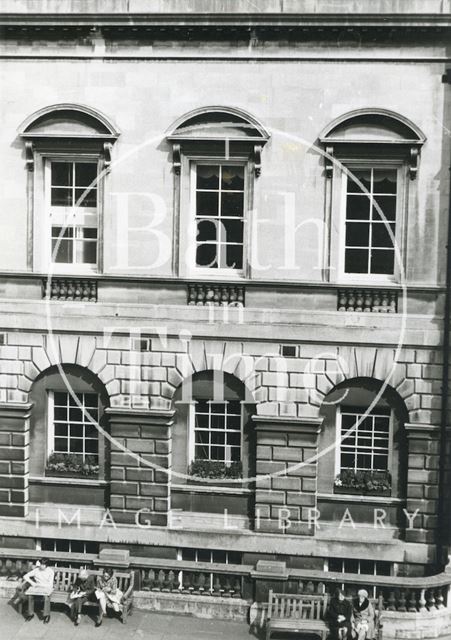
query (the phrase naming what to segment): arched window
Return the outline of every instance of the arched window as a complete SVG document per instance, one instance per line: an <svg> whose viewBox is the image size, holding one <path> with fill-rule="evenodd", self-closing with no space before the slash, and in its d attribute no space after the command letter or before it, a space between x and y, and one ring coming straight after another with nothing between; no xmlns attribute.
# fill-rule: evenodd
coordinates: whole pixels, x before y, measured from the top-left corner
<svg viewBox="0 0 451 640"><path fill-rule="evenodd" d="M248 268L247 231L252 203L253 180L261 174L261 151L270 136L255 118L240 110L223 107L206 107L187 114L172 126L167 137L172 145L174 173L179 176L178 187L180 194L180 274L216 275L227 274L228 278L246 275Z"/></svg>
<svg viewBox="0 0 451 640"><path fill-rule="evenodd" d="M400 281L400 264L397 260L395 246L399 248L403 260L404 229L408 212L408 178L414 179L417 174L420 150L425 138L421 131L411 122L398 114L382 109L361 109L339 117L325 128L318 138L325 149L326 176L332 179L331 187L328 191L326 204L331 232L330 243L331 265L339 281L361 283L387 283Z"/></svg>
<svg viewBox="0 0 451 640"><path fill-rule="evenodd" d="M120 134L115 127L103 114L83 105L60 104L47 107L33 114L25 120L19 128L19 134L25 142L26 161L30 172L35 172L35 180L29 179L29 188L33 193L33 197L29 199L35 209L31 213L33 244L33 265L36 270L46 271L50 266L55 273L83 275L101 270L102 260L101 250L103 203L103 176L111 161L112 144Z"/></svg>
<svg viewBox="0 0 451 640"><path fill-rule="evenodd" d="M63 376L55 365L41 374L32 386L31 395L33 406L31 417L30 468L30 488L32 501L61 502L85 504L87 500L92 500L94 504L104 505L105 501L102 489L86 494L87 484L92 483L97 486L108 478L109 443L97 426L107 430L107 420L104 410L108 404L108 397L102 384L91 372L77 365L63 365ZM61 499L62 486L70 486L70 492L64 492L65 500Z"/></svg>
<svg viewBox="0 0 451 640"><path fill-rule="evenodd" d="M175 398L175 406L177 410L176 422L173 431L173 469L182 474L190 473L194 463L218 463L228 467L241 467L243 476L248 476L250 464L249 456L253 431L251 417L254 412L254 404L247 401L244 385L232 375L220 372L205 371L196 374L179 388Z"/></svg>
<svg viewBox="0 0 451 640"><path fill-rule="evenodd" d="M403 402L395 391L389 387L380 393L382 385L380 381L368 378L362 378L345 382L339 385L326 397L321 410L324 420L320 441L320 456L318 464L318 481L320 493L360 493L371 496L382 495L398 496L404 492L405 478L405 443L404 424L407 420L407 412ZM370 481L375 479L375 485L371 490L361 485L365 478Z"/></svg>

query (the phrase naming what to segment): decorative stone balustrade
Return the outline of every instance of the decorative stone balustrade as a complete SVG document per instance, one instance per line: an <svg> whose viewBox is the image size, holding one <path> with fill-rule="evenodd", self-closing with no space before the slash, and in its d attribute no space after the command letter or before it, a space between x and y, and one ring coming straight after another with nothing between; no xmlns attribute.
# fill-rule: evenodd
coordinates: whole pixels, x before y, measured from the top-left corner
<svg viewBox="0 0 451 640"><path fill-rule="evenodd" d="M373 600L379 600L385 611L400 614L418 613L426 615L449 607L448 594L451 583L451 573L444 572L435 576L412 578L341 573L287 568L287 580L283 589L292 594L314 594L333 593L337 587L344 588L347 597L354 597L359 588L366 588ZM131 557L128 568L136 571L135 590L145 592L171 593L185 597L204 595L237 599L250 596L256 590L251 581L261 579L252 565L233 565L184 561L172 559ZM3 548L0 552L0 577L14 582L32 568L36 555L35 551ZM97 568L103 565L101 559L93 554L82 554L47 552L51 564L76 567L90 565Z"/></svg>
<svg viewBox="0 0 451 640"><path fill-rule="evenodd" d="M338 290L337 311L354 312L391 313L397 313L398 309L398 291L375 289L368 289L348 288Z"/></svg>
<svg viewBox="0 0 451 640"><path fill-rule="evenodd" d="M182 570L177 572L171 569L167 570L141 569L141 590L147 591L175 592L188 595L208 595L222 597L227 597L242 598L242 577L238 575L222 574L212 572L200 571L190 571Z"/></svg>
<svg viewBox="0 0 451 640"><path fill-rule="evenodd" d="M97 302L97 281L90 279L74 279L55 277L43 280L43 297L47 299L65 301L80 301Z"/></svg>
<svg viewBox="0 0 451 640"><path fill-rule="evenodd" d="M238 286L225 284L188 284L188 304L199 306L220 306L243 307L245 303L245 291L243 286Z"/></svg>

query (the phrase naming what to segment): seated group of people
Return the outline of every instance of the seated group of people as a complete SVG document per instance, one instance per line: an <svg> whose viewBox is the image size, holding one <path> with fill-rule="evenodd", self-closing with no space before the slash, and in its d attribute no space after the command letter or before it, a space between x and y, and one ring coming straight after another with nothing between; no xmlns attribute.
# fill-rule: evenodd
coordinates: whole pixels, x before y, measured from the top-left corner
<svg viewBox="0 0 451 640"><path fill-rule="evenodd" d="M338 588L331 600L327 614L327 621L329 625L331 633L331 640L350 640L355 638L357 640L373 640L375 632L375 613L372 605L368 598L368 592L364 589L359 590L356 598L352 603L346 599L344 592Z"/></svg>
<svg viewBox="0 0 451 640"><path fill-rule="evenodd" d="M98 615L96 621L96 627L100 626L109 606L119 613L123 611L122 600L123 594L118 587L117 580L112 571L104 568L100 576L90 575L86 569L80 569L79 573L69 592L67 603L70 609L71 618L77 627L81 620L82 607L87 602L98 603ZM44 558L37 562L35 567L23 576L22 581L11 604L16 605L19 601L27 600L27 610L26 621L31 620L34 616L34 596L44 597L43 622L48 623L50 619L50 598L54 583L54 570L50 567L48 559Z"/></svg>

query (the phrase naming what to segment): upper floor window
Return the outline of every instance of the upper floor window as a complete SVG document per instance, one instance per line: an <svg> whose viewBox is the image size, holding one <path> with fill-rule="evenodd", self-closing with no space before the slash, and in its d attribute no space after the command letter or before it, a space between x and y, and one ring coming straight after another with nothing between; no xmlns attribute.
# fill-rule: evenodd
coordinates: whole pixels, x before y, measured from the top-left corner
<svg viewBox="0 0 451 640"><path fill-rule="evenodd" d="M327 190L326 209L331 214L327 227L330 231L330 262L327 266L332 277L347 282L389 283L399 281L405 265L404 231L407 225L409 180L416 178L420 150L425 138L421 131L412 123L400 115L381 109L361 109L338 118L326 127L319 137L325 148L326 177L332 178L331 188Z"/></svg>
<svg viewBox="0 0 451 640"><path fill-rule="evenodd" d="M21 137L25 140L26 162L29 170L34 172L34 179L28 180L28 188L34 192L29 199L32 209L29 213L31 244L29 254L33 257L31 266L36 270L79 274L102 270L103 193L105 182L105 175L111 162L112 144L120 134L115 127L103 114L83 105L60 104L45 108L35 113L24 121L19 129Z"/></svg>
<svg viewBox="0 0 451 640"><path fill-rule="evenodd" d="M244 245L245 203L245 176L246 166L242 164L204 164L198 163L193 165L195 192L194 199L195 205L196 237L196 267L212 269L234 269L238 271L243 270Z"/></svg>
<svg viewBox="0 0 451 640"><path fill-rule="evenodd" d="M82 266L88 269L95 269L98 261L98 190L97 186L98 164L96 160L84 161L62 160L48 160L47 169L47 184L48 204L51 262L60 265L75 265Z"/></svg>
<svg viewBox="0 0 451 640"><path fill-rule="evenodd" d="M398 185L398 170L394 168L381 168L375 166L364 168L353 168L344 176L346 183L345 210L344 249L344 274L358 274L392 276L395 272L395 250L397 219Z"/></svg>
<svg viewBox="0 0 451 640"><path fill-rule="evenodd" d="M251 116L235 109L214 107L193 111L179 120L171 129L168 139L173 144L173 162L180 198L176 204L180 210L179 274L186 276L198 275L237 278L249 275L249 254L247 229L250 223L249 219L255 182L261 171L261 151L269 136L263 127Z"/></svg>

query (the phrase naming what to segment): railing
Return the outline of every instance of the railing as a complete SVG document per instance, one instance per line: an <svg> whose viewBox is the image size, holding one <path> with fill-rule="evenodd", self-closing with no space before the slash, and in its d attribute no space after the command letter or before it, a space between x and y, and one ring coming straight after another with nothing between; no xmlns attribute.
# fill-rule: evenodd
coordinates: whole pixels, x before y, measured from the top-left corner
<svg viewBox="0 0 451 640"><path fill-rule="evenodd" d="M286 579L280 581L280 591L295 594L315 594L332 593L338 587L344 587L347 597L354 596L359 588L366 588L375 599L381 596L385 610L401 613L406 612L431 612L451 606L448 596L451 583L451 573L444 572L430 577L407 578L394 576L376 576L298 569L287 569ZM142 558L134 556L130 558L128 569L135 570L135 590L177 594L188 596L205 595L220 597L254 599L256 580L264 580L267 575L259 577L253 565L206 563L156 558ZM8 549L2 548L0 552L0 578L18 579L31 568L39 553L32 550ZM45 554L55 565L64 567L103 566L97 555L50 552ZM122 565L118 570L125 570Z"/></svg>
<svg viewBox="0 0 451 640"><path fill-rule="evenodd" d="M338 294L337 307L338 311L353 312L393 313L397 313L398 309L398 291L374 289L349 288L347 289L339 289Z"/></svg>
<svg viewBox="0 0 451 640"><path fill-rule="evenodd" d="M56 277L52 276L42 281L43 298L47 299L65 301L80 301L97 302L97 281L92 279L76 279Z"/></svg>
<svg viewBox="0 0 451 640"><path fill-rule="evenodd" d="M226 306L243 307L245 303L245 291L243 286L238 286L226 284L215 285L211 284L188 284L188 305L205 306Z"/></svg>

